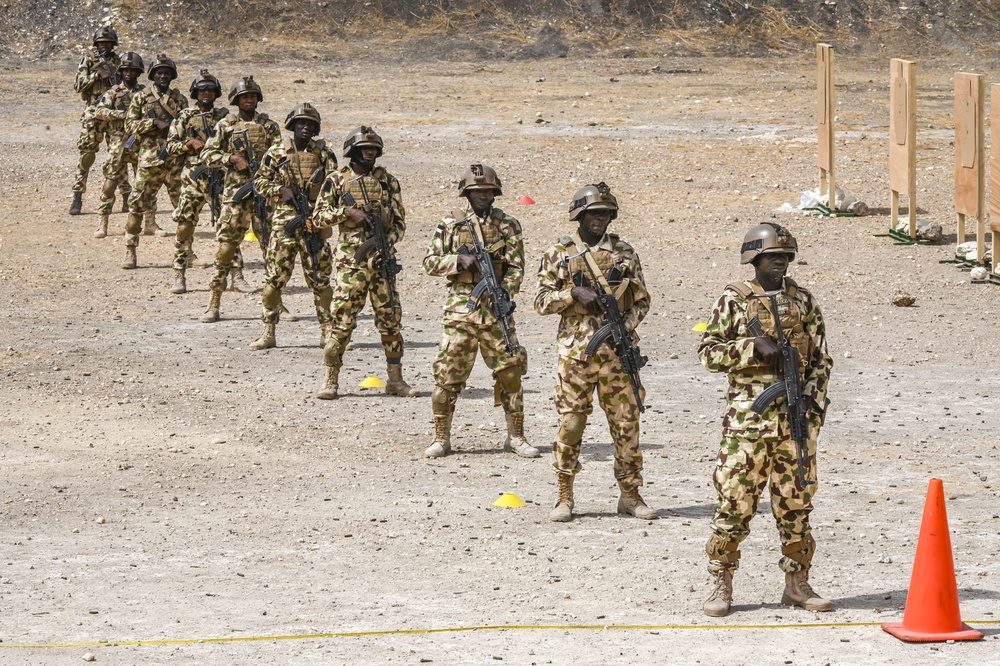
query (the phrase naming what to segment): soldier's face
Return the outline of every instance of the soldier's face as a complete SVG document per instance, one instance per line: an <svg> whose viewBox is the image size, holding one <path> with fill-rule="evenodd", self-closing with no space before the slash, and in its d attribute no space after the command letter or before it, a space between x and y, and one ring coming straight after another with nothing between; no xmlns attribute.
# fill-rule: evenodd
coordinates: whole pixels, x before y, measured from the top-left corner
<svg viewBox="0 0 1000 666"><path fill-rule="evenodd" d="M258 97L256 93L251 92L249 93L243 93L238 96L237 100L237 104L241 111L250 112L255 111L258 105Z"/></svg>
<svg viewBox="0 0 1000 666"><path fill-rule="evenodd" d="M127 68L120 70L121 77L129 87L133 87L141 74L141 70L133 68Z"/></svg>
<svg viewBox="0 0 1000 666"><path fill-rule="evenodd" d="M602 238L611 222L611 211L604 209L594 209L584 211L580 219L580 227L593 236Z"/></svg>
<svg viewBox="0 0 1000 666"><path fill-rule="evenodd" d="M100 41L96 43L96 49L101 55L105 55L112 52L114 47L114 43L109 41Z"/></svg>
<svg viewBox="0 0 1000 666"><path fill-rule="evenodd" d="M159 90L165 90L169 85L172 79L172 73L170 69L165 67L158 67L153 74L153 79L154 83Z"/></svg>
<svg viewBox="0 0 1000 666"><path fill-rule="evenodd" d="M481 214L487 210L492 204L495 198L494 190L490 189L475 189L467 191L466 195L471 205L477 214Z"/></svg>
<svg viewBox="0 0 1000 666"><path fill-rule="evenodd" d="M318 133L318 129L315 122L305 119L299 118L293 124L293 131L295 138L303 141L307 141L313 138Z"/></svg>
<svg viewBox="0 0 1000 666"><path fill-rule="evenodd" d="M203 108L211 108L213 105L216 98L216 93L214 89L198 89L196 92L196 97L198 105Z"/></svg>
<svg viewBox="0 0 1000 666"><path fill-rule="evenodd" d="M759 283L762 277L772 281L780 281L786 274L792 255L785 253L767 253L758 256L755 262L755 268Z"/></svg>
<svg viewBox="0 0 1000 666"><path fill-rule="evenodd" d="M362 160L369 162L374 162L378 155L378 149L373 146L364 146L359 149Z"/></svg>

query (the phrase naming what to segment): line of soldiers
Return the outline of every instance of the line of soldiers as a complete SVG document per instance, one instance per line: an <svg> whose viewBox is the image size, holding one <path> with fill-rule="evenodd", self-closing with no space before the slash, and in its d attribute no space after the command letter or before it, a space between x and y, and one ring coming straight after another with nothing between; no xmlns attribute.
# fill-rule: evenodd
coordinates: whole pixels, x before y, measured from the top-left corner
<svg viewBox="0 0 1000 666"><path fill-rule="evenodd" d="M338 398L340 370L361 309L370 301L387 360L387 395L418 396L402 377L402 308L396 288L396 248L406 230L400 182L377 162L385 147L382 138L369 126L354 128L343 143L344 166L319 135L323 123L316 107L302 102L286 116L284 139L277 123L256 109L264 94L252 76L239 77L227 96L236 113L213 106L223 92L219 80L203 68L190 86L194 106L171 84L178 72L172 60L159 54L147 70L151 88L138 83L144 64L135 52L119 58L111 50L118 40L110 28L101 28L79 68L77 90L89 94L72 213L77 213L98 136L110 140L97 237L105 237L116 188L125 193L129 163L137 173L127 204L125 269L135 268L140 232L156 233L152 215L158 190L165 185L175 206L174 294L186 293L186 269L193 262L192 236L203 207L210 205L218 242L204 323L218 322L227 278L246 291L239 245L252 228L262 245L266 278L262 298L263 332L249 347L260 350L276 347L276 327L283 315L282 293L298 260L314 298L327 373L317 399ZM832 360L827 352L822 315L813 296L785 275L798 247L788 230L770 223L754 226L745 237L740 261L754 266L755 279L729 286L715 305L698 353L708 370L729 374L728 404L714 478L718 499L707 549L714 586L703 612L711 616L727 615L732 601L732 577L761 494L767 486L783 546L779 565L787 576L781 602L820 612L833 606L813 591L807 578L815 547L808 520L816 485L815 446L828 404L826 394ZM538 270L534 308L539 315L560 315L554 404L560 420L552 449L558 492L549 520L566 523L574 518L574 477L580 470L581 443L596 392L612 436L619 513L646 520L658 518L639 493L644 465L638 437L646 393L637 373L647 359L639 354L636 329L649 312L650 300L637 252L608 228L619 212L618 200L604 182L579 187L569 206L569 221L578 227L546 250ZM493 204L504 191L496 170L478 162L462 173L457 194L466 201L438 222L422 264L427 274L448 280L441 341L433 365L433 439L423 455L438 459L452 452L451 427L456 406L479 352L493 374L495 406L503 407L507 427L502 449L528 459L542 455L525 437L522 377L527 371L527 352L517 341L513 299L521 288L525 262L521 223ZM798 458L790 411L780 397L759 411L754 400L781 378L779 342L796 349L808 427L807 453Z"/></svg>

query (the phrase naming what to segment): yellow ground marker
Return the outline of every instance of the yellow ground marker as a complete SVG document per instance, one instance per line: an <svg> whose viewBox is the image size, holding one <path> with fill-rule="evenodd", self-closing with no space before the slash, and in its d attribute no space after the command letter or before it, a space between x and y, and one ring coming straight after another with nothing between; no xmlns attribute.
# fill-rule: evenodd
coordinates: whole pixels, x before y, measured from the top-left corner
<svg viewBox="0 0 1000 666"><path fill-rule="evenodd" d="M385 386L384 382L377 377L372 375L365 378L359 385L362 388L382 388Z"/></svg>
<svg viewBox="0 0 1000 666"><path fill-rule="evenodd" d="M694 326L691 330L695 332L704 332L707 328L707 322L700 322Z"/></svg>
<svg viewBox="0 0 1000 666"><path fill-rule="evenodd" d="M526 504L518 495L511 493L504 493L492 504L495 506L509 508L520 508L526 506Z"/></svg>
<svg viewBox="0 0 1000 666"><path fill-rule="evenodd" d="M251 228L247 233L244 239L246 241L258 242L258 239Z"/></svg>

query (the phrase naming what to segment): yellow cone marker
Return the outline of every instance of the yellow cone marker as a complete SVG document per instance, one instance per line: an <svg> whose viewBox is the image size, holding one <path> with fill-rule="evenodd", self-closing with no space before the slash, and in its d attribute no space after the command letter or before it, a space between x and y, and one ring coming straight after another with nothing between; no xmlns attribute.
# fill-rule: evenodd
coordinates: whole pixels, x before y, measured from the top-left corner
<svg viewBox="0 0 1000 666"><path fill-rule="evenodd" d="M358 385L362 388L382 388L385 386L384 382L375 376L368 376Z"/></svg>
<svg viewBox="0 0 1000 666"><path fill-rule="evenodd" d="M694 326L691 330L695 332L704 332L707 328L707 322L700 322Z"/></svg>
<svg viewBox="0 0 1000 666"><path fill-rule="evenodd" d="M247 233L244 239L246 241L256 242L259 240L258 239L251 228Z"/></svg>
<svg viewBox="0 0 1000 666"><path fill-rule="evenodd" d="M519 497L515 494L511 493L503 493L493 504L495 507L518 508L526 506L526 503Z"/></svg>

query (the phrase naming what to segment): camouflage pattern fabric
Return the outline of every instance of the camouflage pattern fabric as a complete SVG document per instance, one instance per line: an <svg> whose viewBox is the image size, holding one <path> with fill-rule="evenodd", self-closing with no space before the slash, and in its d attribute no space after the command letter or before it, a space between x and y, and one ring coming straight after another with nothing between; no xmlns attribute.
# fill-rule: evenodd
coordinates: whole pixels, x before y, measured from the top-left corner
<svg viewBox="0 0 1000 666"><path fill-rule="evenodd" d="M126 246L137 246L139 237L142 230L143 213L156 210L157 195L161 187L166 187L172 205L177 206L181 187L180 164L168 163L164 165L152 166L144 166L140 164L129 201L129 213L126 225Z"/></svg>
<svg viewBox="0 0 1000 666"><path fill-rule="evenodd" d="M315 265L307 246L307 232L304 226L297 229L292 237L286 237L284 227L296 218L298 212L293 203L280 199L280 188L289 186L289 169L300 188L314 203L326 174L337 171L337 158L321 139L311 139L303 151L297 151L292 140L271 147L265 155L255 178L256 187L261 194L275 201L267 257L268 273L262 299L263 309L262 318L265 323L277 323L280 315L281 293L291 277L295 265L296 257L300 257L305 280L313 295L319 323L323 326L331 321L330 304L333 295L330 282L333 266L333 259L329 244L324 241ZM317 175L318 183L311 187L309 180L317 170L322 170L321 178ZM286 161L290 169L285 168Z"/></svg>
<svg viewBox="0 0 1000 666"><path fill-rule="evenodd" d="M467 276L458 267L458 249L469 242L463 221L472 211L463 210L454 212L440 221L432 238L423 262L424 271L431 276L447 277L450 289L444 307L443 334L433 368L436 385L456 396L464 389L479 351L496 379L497 373L511 367L517 367L523 375L527 368L527 355L522 347L514 355L507 354L503 335L486 296L477 309L471 311L467 308L469 296L479 280L478 272L469 271ZM494 207L487 219L480 221L487 247L497 246L491 253L500 267L497 277L512 300L519 291L524 273L524 253L521 226L517 219ZM523 389L510 396L501 390L500 398L507 413L523 412ZM517 345L516 324L510 317L511 341Z"/></svg>
<svg viewBox="0 0 1000 666"><path fill-rule="evenodd" d="M86 105L81 118L81 133L77 143L80 156L72 191L81 193L85 191L90 169L95 160L101 144L106 140L104 125L94 114L94 108L101 96L111 87L109 83L101 79L98 74L102 70L111 73L117 73L117 69L120 64L120 56L112 52L105 58L101 56L96 47L90 47L83 56L77 70L74 86L75 91L79 93Z"/></svg>
<svg viewBox="0 0 1000 666"><path fill-rule="evenodd" d="M374 205L388 212L387 239L395 252L395 244L401 241L405 232L405 212L398 180L381 167L377 167L369 174L357 176L347 164L329 175L324 183L314 212L313 225L320 229L338 227L339 233L334 256L336 275L332 309L333 351L327 355L327 359L340 357L346 347L356 326L357 315L364 307L366 300L370 300L374 313L375 324L381 335L386 358L395 361L403 356L403 340L401 332L401 307L393 308L388 286L377 268L366 263L359 264L354 261L355 250L370 237L370 230L364 225L360 225L344 215L343 193L359 189L362 182ZM359 206L363 204L363 198L358 194L355 199Z"/></svg>
<svg viewBox="0 0 1000 666"><path fill-rule="evenodd" d="M730 286L715 303L699 348L699 357L709 371L728 373L727 407L723 419L723 436L714 476L718 501L711 527L713 533L723 540L738 544L746 538L762 492L769 487L773 513L782 543L788 544L810 536L809 516L817 485L809 485L805 491L798 490L795 483L797 461L789 424L786 398L778 397L760 416L749 409L752 401L779 378L774 367L762 365L754 356L754 337L747 330L749 299ZM827 351L825 327L819 307L810 292L786 278L784 286L786 307L798 310L794 315L802 320L804 334L809 340L810 355L802 377L803 392L810 402L807 479L816 480L816 441L829 403L827 393L833 361ZM800 570L803 564L783 555L778 564L786 572ZM746 292L763 290L754 282L748 282ZM711 564L720 565L725 563L713 560Z"/></svg>
<svg viewBox="0 0 1000 666"><path fill-rule="evenodd" d="M603 315L583 312L572 298L573 281L569 257L581 251L572 237L564 237L545 252L540 263L534 308L541 315L557 314L561 316L557 336L557 344L559 359L555 392L555 404L561 427L553 445L554 467L559 474L574 474L580 469L579 456L583 430L566 426L585 418L593 411L592 400L596 389L599 403L606 416L614 446L614 473L623 491L635 490L642 485L642 456L639 445L640 413L627 376L615 351L608 345L603 345L591 359L583 354L592 336L603 325ZM607 234L590 250L608 279L614 269L627 296L623 301L631 305L622 312L636 344L638 339L635 329L649 311L650 299L645 283L639 258L632 247L613 234Z"/></svg>
<svg viewBox="0 0 1000 666"><path fill-rule="evenodd" d="M127 201L132 189L131 185L128 181L128 166L131 165L133 174L137 172L138 149L134 144L132 150L125 150L123 145L126 139L124 127L127 111L134 93L146 87L138 82L135 90L129 89L122 83L113 87L100 97L94 108L94 114L98 122L103 123L106 131L109 155L102 168L104 179L99 208L101 214L111 213L115 199L115 190L120 189L123 200Z"/></svg>

